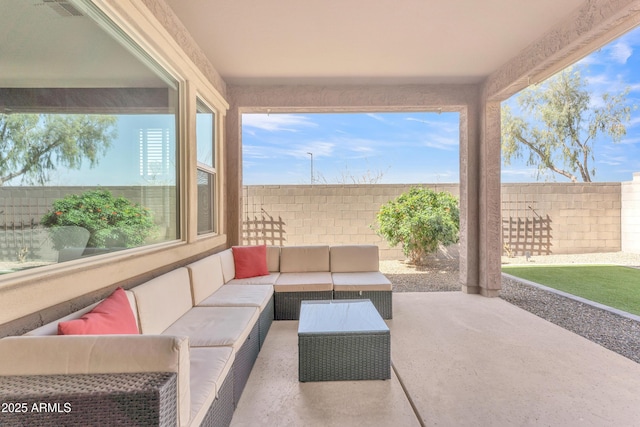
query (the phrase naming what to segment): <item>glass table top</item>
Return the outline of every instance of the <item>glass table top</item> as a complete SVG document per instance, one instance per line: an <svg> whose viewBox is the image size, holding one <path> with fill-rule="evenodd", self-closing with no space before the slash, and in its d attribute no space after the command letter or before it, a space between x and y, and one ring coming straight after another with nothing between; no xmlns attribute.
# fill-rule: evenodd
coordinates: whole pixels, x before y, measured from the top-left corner
<svg viewBox="0 0 640 427"><path fill-rule="evenodd" d="M334 300L302 301L299 322L298 334L339 334L375 332L390 332L388 327L370 300Z"/></svg>

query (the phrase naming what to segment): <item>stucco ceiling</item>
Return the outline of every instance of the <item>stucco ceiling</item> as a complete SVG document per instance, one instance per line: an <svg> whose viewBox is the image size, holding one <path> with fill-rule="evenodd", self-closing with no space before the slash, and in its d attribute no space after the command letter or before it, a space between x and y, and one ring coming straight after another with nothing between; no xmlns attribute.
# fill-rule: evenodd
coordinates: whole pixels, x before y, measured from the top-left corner
<svg viewBox="0 0 640 427"><path fill-rule="evenodd" d="M426 83L475 83L481 81L551 29L571 16L586 0L280 0L166 0L225 81L231 84L312 84L386 83L393 84Z"/></svg>

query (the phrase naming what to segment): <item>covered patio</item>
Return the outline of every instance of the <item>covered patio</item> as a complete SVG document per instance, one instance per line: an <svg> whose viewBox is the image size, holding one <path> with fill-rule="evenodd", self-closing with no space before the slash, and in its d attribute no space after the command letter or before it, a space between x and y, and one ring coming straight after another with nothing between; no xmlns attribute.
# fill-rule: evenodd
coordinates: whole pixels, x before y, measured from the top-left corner
<svg viewBox="0 0 640 427"><path fill-rule="evenodd" d="M489 299L457 292L394 294L394 319L387 321L391 331L392 380L298 383L297 321L282 321L274 323L252 372L232 422L232 426L358 426L524 426L528 425L571 426L635 425L640 417L640 408L637 403L640 390L640 365L577 335L497 298Z"/></svg>
<svg viewBox="0 0 640 427"><path fill-rule="evenodd" d="M527 86L545 79L633 28L640 22L640 0L550 0L515 3L509 0L445 2L380 2L373 6L364 1L318 2L303 6L294 1L262 2L151 0L75 0L79 13L71 14L72 5L37 9L20 2L7 3L7 11L27 15L38 12L59 13L79 24L93 20L130 39L132 49L156 64L144 74L156 77L139 80L138 69L116 66L129 58L118 52L104 67L98 60L79 68L63 49L52 59L33 51L40 64L36 66L19 53L46 39L48 24L59 21L44 16L29 40L2 40L9 47L20 43L11 55L12 72L4 75L4 111L78 111L83 109L74 96L90 92L90 107L100 113L111 111L104 98L122 97L124 115L135 111L170 111L176 132L171 173L175 203L168 197L160 214L168 212L164 242L8 275L0 278L0 298L7 303L0 317L2 335L17 334L106 296L119 284L127 288L175 268L242 242L242 117L243 113L419 111L454 111L460 114L460 289L466 293L494 297L500 292L501 223L500 214L500 102ZM195 118L204 100L215 122L215 162L203 170L196 154ZM150 95L142 110L134 102L148 85L161 87L165 102L158 106ZM211 184L206 188L209 210L198 208L199 186L195 176L204 173ZM104 35L97 28L87 32L87 43L103 43ZM62 25L57 26L62 36L74 38ZM130 89L113 91L102 87L113 85ZM105 79L89 83L98 71ZM212 222L201 230L199 220ZM66 68L86 74L69 75Z"/></svg>
<svg viewBox="0 0 640 427"><path fill-rule="evenodd" d="M63 93L67 112L86 109L71 94L99 89L90 108L103 113L113 107L110 97L117 91L126 104L141 100L137 93L147 93L151 107L155 99L145 84L161 85L163 98L162 112L175 128L174 155L170 160L172 197L167 197L166 239L123 250L3 275L0 279L0 337L21 335L106 297L118 286L127 289L242 243L242 115L246 113L452 111L460 113L460 292L393 294L394 312L391 327L392 380L302 384L297 381L296 321L274 321L233 418L232 425L334 426L369 425L634 425L640 417L640 365L497 298L501 289L500 146L500 103L526 86L539 82L640 24L640 0L432 1L295 1L73 0L88 21L119 35L154 80L138 84L134 71L120 66L115 55L110 67L87 67L90 78L98 68L107 76L101 82L54 74L55 66L66 63L63 56L27 55L30 40L12 40L6 33L1 46L25 61L2 77L4 94L18 93L21 102L2 106L7 113L44 109L37 95L55 88L45 108L57 115ZM196 118L203 105L211 117L213 156L203 170L197 154ZM10 3L15 9L42 6L73 9L67 0ZM198 178L204 169L209 199L202 203ZM46 29L36 28L32 40L48 39ZM100 58L100 49L88 46ZM200 230L200 218L209 226Z"/></svg>

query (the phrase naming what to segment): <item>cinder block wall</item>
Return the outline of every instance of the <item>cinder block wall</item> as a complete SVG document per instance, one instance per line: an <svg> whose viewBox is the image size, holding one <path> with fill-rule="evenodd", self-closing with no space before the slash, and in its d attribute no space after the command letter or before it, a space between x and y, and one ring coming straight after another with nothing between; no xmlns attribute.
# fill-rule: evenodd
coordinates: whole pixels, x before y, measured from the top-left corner
<svg viewBox="0 0 640 427"><path fill-rule="evenodd" d="M369 243L379 245L382 259L403 259L401 248L390 248L371 228L380 206L418 184L396 185L375 184L371 185L290 185L244 186L243 230L244 244L264 243L282 245L311 244L323 243L332 244ZM502 196L503 237L506 245L514 255L524 255L527 251L533 255L550 254L613 252L621 250L621 183L566 184L562 183L532 183L528 184L503 184ZM459 184L419 184L437 191L448 191L459 197Z"/></svg>
<svg viewBox="0 0 640 427"><path fill-rule="evenodd" d="M620 214L621 210L621 183L518 183L516 184L502 184L502 203L503 237L505 244L509 243L509 224L513 233L519 221L522 229L527 224L530 232L520 231L520 245L514 245L517 256L529 251L532 255L543 254L556 254L614 252L621 250Z"/></svg>
<svg viewBox="0 0 640 427"><path fill-rule="evenodd" d="M621 249L626 252L640 253L640 172L633 175L633 181L622 183L621 194L622 207L621 214Z"/></svg>
<svg viewBox="0 0 640 427"><path fill-rule="evenodd" d="M245 186L243 190L243 234L244 244L266 243L279 245L328 244L375 244L379 246L381 259L404 259L401 248L390 248L384 240L375 233L371 227L375 222L377 213L381 206L416 185L377 184L373 185L287 185ZM419 184L437 191L447 191L459 198L459 186L455 184Z"/></svg>

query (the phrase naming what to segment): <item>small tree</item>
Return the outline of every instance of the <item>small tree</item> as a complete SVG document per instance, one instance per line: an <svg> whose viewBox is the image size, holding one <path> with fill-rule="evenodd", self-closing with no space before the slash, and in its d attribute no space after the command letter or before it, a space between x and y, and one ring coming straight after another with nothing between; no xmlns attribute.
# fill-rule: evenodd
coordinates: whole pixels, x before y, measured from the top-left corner
<svg viewBox="0 0 640 427"><path fill-rule="evenodd" d="M377 215L377 227L373 226L378 235L382 236L392 247L402 244L404 254L411 261L419 264L425 256L436 251L440 245L450 245L458 242L459 236L459 211L457 198L447 192L436 192L430 189L413 187L410 191L383 205Z"/></svg>
<svg viewBox="0 0 640 427"><path fill-rule="evenodd" d="M42 184L48 180L48 174L59 166L64 166L71 169L79 169L84 159L89 161L90 166L94 166L109 147L112 141L117 135L116 129L117 117L107 115L28 114L27 114L0 114L0 186L13 178L22 177L24 182Z"/></svg>
<svg viewBox="0 0 640 427"><path fill-rule="evenodd" d="M568 68L552 77L543 83L524 90L516 99L522 111L522 116L514 115L508 104L502 107L502 152L505 165L509 165L513 158L527 158L527 165L538 167L538 178L549 171L563 176L574 182L578 181L591 182L596 169L590 163L595 162L593 146L598 136L607 135L613 143L619 142L626 134L626 127L633 107L627 104L626 97L629 89L615 95L604 93L598 102L593 102L586 82L578 69Z"/></svg>
<svg viewBox="0 0 640 427"><path fill-rule="evenodd" d="M90 235L86 247L105 248L116 246L129 247L141 246L155 229L151 212L146 208L134 203L123 197L115 197L107 190L92 190L79 195L70 195L54 202L51 210L41 219L41 224L48 228L55 249L60 250L66 247L74 245L73 238L67 231L69 226L76 226L86 229Z"/></svg>

